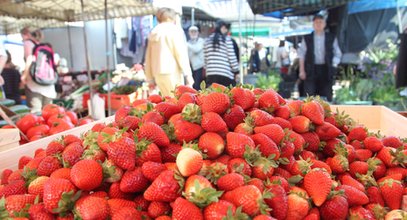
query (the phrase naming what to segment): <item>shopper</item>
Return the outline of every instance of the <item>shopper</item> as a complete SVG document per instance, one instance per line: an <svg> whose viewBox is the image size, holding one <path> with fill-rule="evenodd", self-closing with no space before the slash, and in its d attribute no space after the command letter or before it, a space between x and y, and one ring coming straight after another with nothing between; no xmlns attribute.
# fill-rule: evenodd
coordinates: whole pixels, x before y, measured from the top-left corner
<svg viewBox="0 0 407 220"><path fill-rule="evenodd" d="M31 75L32 70L30 68L32 64L36 62L37 56L34 54L32 54L27 57L25 68L23 74L21 78L22 83L25 84L25 93L27 101L27 105L31 108L31 112L35 113L41 111L42 107L53 102L51 101L56 98L57 94L55 88L55 84L45 85L41 85L34 81ZM52 46L48 43L42 43L38 42L36 46L33 50L35 50L37 46L46 46L52 50ZM42 36L41 32L37 30L35 36L36 40L41 40L43 36ZM52 63L54 69L56 69L53 59L54 54L53 53L49 59L53 60L49 62Z"/></svg>
<svg viewBox="0 0 407 220"><path fill-rule="evenodd" d="M189 31L190 40L188 42L188 53L193 72L193 77L194 81L193 88L197 90L201 89L200 88L200 85L204 78L204 43L205 43L204 39L200 38L199 35L199 30L197 26L191 26L188 31Z"/></svg>
<svg viewBox="0 0 407 220"><path fill-rule="evenodd" d="M24 27L20 32L21 36L23 40L24 56L24 61L26 61L28 56L32 54L33 48L34 48L36 43L33 38L31 34L30 29L29 27Z"/></svg>
<svg viewBox="0 0 407 220"><path fill-rule="evenodd" d="M290 64L289 52L288 52L286 47L285 46L285 42L284 40L280 40L280 42L279 46L277 50L277 60L276 67L280 69L280 73L283 74L287 74Z"/></svg>
<svg viewBox="0 0 407 220"><path fill-rule="evenodd" d="M313 19L313 24L314 32L305 36L298 51L298 55L300 59L300 72L299 76L304 82L304 90L307 95L319 95L327 98L328 101L332 101L332 87L336 70L336 68L340 62L342 53L338 45L338 41L333 34L324 31L326 24L322 15L316 15Z"/></svg>
<svg viewBox="0 0 407 220"><path fill-rule="evenodd" d="M21 81L20 78L21 76L15 65L12 63L12 59L11 54L7 51L6 50L7 56L7 60L3 70L0 75L4 78L4 83L3 88L6 95L6 98L14 100L16 104L21 104L21 95L19 90Z"/></svg>
<svg viewBox="0 0 407 220"><path fill-rule="evenodd" d="M176 13L173 9L165 8L160 8L156 14L159 24L153 29L148 38L148 43L145 60L145 67L146 81L150 84L150 88L157 86L162 94L165 96L172 96L172 92L176 86L184 84L184 77L188 86L192 86L194 82L191 69L189 64L187 44L184 32L180 26L176 24Z"/></svg>
<svg viewBox="0 0 407 220"><path fill-rule="evenodd" d="M205 42L204 50L205 58L206 80L207 87L213 83L217 83L225 86L234 85L236 84L235 75L239 73L239 67L237 59L234 50L233 44L231 38L227 34L228 30L227 25L224 21L217 21L215 32L211 34Z"/></svg>

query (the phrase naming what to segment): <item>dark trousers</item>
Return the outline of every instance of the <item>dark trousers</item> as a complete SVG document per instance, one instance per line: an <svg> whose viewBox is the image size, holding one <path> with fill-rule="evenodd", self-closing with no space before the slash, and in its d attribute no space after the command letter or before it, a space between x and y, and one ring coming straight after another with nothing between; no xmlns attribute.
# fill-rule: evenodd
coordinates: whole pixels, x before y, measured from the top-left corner
<svg viewBox="0 0 407 220"><path fill-rule="evenodd" d="M197 90L200 90L200 85L203 80L204 80L203 73L203 68L199 68L199 69L193 71L193 77L194 81L193 88Z"/></svg>
<svg viewBox="0 0 407 220"><path fill-rule="evenodd" d="M236 81L224 76L218 75L207 75L206 78L206 85L209 86L213 83L217 83L226 86L230 86L230 85L234 86L236 85Z"/></svg>
<svg viewBox="0 0 407 220"><path fill-rule="evenodd" d="M333 79L330 75L328 70L329 70L327 65L315 65L315 72L313 73L309 73L307 72L306 80L304 82L304 91L306 95L313 96L318 95L322 97L326 97L326 98L330 103L332 100L332 89Z"/></svg>

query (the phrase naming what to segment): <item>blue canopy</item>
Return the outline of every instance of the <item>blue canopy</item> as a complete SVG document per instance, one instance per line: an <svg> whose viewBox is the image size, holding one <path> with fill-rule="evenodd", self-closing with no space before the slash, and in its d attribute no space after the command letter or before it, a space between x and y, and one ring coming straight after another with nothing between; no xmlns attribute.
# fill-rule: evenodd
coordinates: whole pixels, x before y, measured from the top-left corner
<svg viewBox="0 0 407 220"><path fill-rule="evenodd" d="M348 3L348 14L352 14L369 11L380 10L393 8L402 7L407 7L407 0L382 0L378 1L368 0L361 0L357 1Z"/></svg>

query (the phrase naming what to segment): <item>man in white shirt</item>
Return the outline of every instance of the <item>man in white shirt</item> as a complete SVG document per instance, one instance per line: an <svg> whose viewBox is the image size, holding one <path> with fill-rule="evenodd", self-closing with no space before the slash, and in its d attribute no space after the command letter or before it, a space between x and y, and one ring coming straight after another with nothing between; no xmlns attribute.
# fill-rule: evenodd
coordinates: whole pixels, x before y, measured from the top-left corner
<svg viewBox="0 0 407 220"><path fill-rule="evenodd" d="M304 90L307 95L319 95L327 98L328 101L332 101L332 87L336 68L340 62L342 54L336 38L333 34L324 31L326 24L322 15L316 15L313 19L313 24L314 32L305 36L298 51L298 55L300 59L300 71L299 75L300 79L304 80Z"/></svg>

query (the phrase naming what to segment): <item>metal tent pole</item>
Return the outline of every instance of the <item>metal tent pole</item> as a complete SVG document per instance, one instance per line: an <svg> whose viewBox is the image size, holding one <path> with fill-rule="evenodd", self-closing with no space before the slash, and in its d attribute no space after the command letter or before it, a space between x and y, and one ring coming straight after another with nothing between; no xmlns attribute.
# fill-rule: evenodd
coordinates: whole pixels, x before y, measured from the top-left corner
<svg viewBox="0 0 407 220"><path fill-rule="evenodd" d="M69 56L70 60L69 64L70 62L70 67L73 68L74 64L73 55L72 42L71 33L71 29L68 21L67 30L68 36Z"/></svg>
<svg viewBox="0 0 407 220"><path fill-rule="evenodd" d="M94 107L92 103L93 92L92 89L92 79L90 67L90 60L88 50L88 46L86 28L86 23L84 17L84 4L83 0L81 0L81 16L84 23L83 34L84 39L85 55L86 64L88 80L90 95L90 105L91 115L94 115Z"/></svg>
<svg viewBox="0 0 407 220"><path fill-rule="evenodd" d="M107 99L108 105L108 116L111 116L111 88L110 83L111 79L110 74L110 55L109 46L108 23L108 12L107 1L109 0L105 0L104 2L105 12L105 36L106 54L106 70L107 76L108 94L108 101Z"/></svg>
<svg viewBox="0 0 407 220"><path fill-rule="evenodd" d="M239 57L240 63L239 61L240 78L240 83L243 84L244 82L243 71L242 54L242 46L241 48L242 42L242 19L241 14L242 4L242 0L239 0L238 14L239 24L239 45L240 43Z"/></svg>

